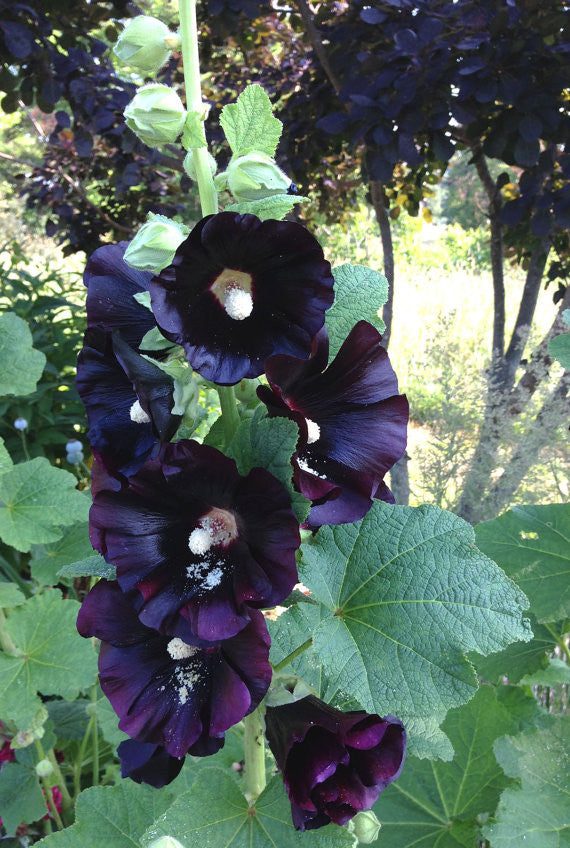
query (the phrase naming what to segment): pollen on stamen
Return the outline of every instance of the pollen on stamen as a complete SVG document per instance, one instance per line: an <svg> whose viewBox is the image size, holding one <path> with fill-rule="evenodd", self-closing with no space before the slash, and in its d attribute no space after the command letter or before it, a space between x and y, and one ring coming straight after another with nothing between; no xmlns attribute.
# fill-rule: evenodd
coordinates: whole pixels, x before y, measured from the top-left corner
<svg viewBox="0 0 570 848"><path fill-rule="evenodd" d="M186 644L183 640L178 637L175 637L168 642L167 651L174 660L186 659L194 655L199 651L198 647Z"/></svg>
<svg viewBox="0 0 570 848"><path fill-rule="evenodd" d="M203 555L209 551L213 543L212 533L207 529L200 527L193 530L190 534L188 542L188 546L191 552L196 555Z"/></svg>
<svg viewBox="0 0 570 848"><path fill-rule="evenodd" d="M253 298L249 292L236 286L227 286L224 299L224 307L227 314L234 320L243 320L249 317L253 310Z"/></svg>
<svg viewBox="0 0 570 848"><path fill-rule="evenodd" d="M148 423L150 422L150 418L141 405L139 400L137 399L133 404L130 409L130 417L133 422L141 424Z"/></svg>
<svg viewBox="0 0 570 848"><path fill-rule="evenodd" d="M309 444L316 442L320 437L320 426L315 422L307 418L306 421L308 433L307 442Z"/></svg>

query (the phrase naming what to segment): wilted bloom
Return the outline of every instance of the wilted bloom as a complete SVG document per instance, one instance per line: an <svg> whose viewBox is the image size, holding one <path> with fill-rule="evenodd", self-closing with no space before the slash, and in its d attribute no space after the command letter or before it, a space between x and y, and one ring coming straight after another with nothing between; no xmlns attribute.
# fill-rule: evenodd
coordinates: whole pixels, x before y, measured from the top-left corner
<svg viewBox="0 0 570 848"><path fill-rule="evenodd" d="M165 336L184 347L189 362L202 376L219 384L235 384L243 378L257 377L263 372L266 359L277 352L308 358L314 336L323 325L325 312L333 302L333 279L330 268L316 239L301 225L285 221L261 220L252 215L223 212L201 219L178 249L172 263L153 279L150 287L152 306L158 325Z"/></svg>
<svg viewBox="0 0 570 848"><path fill-rule="evenodd" d="M174 757L167 753L164 747L151 743L140 742L131 739L123 741L118 747L117 752L121 762L121 777L128 777L138 783L145 783L159 788L168 784L178 776L184 762L184 757ZM214 754L223 744L223 739L210 740L215 743Z"/></svg>
<svg viewBox="0 0 570 848"><path fill-rule="evenodd" d="M139 88L133 99L124 110L124 114L127 126L146 144L151 147L175 142L182 132L186 118L186 111L180 98L174 89L158 83L151 83Z"/></svg>
<svg viewBox="0 0 570 848"><path fill-rule="evenodd" d="M298 830L316 829L331 822L343 825L360 811L370 809L383 789L400 775L405 758L406 734L401 721L391 716L383 718L363 711L345 712L334 709L312 695L295 702L267 709L266 724L268 742L279 766L292 807L293 823Z"/></svg>
<svg viewBox="0 0 570 848"><path fill-rule="evenodd" d="M189 228L162 215L150 213L147 222L143 224L127 247L124 256L124 261L132 267L141 270L148 270L156 273L171 263L177 248L189 232Z"/></svg>
<svg viewBox="0 0 570 848"><path fill-rule="evenodd" d="M269 638L263 615L257 610L250 610L251 621L237 636L216 644L199 645L163 635L141 623L133 607L131 595L123 593L116 582L99 581L85 598L78 616L77 628L84 637L95 636L102 641L99 659L99 678L102 689L119 717L119 728L138 741L161 746L169 756L179 758L187 754L211 753L222 746L225 731L255 709L266 693L271 677L271 667L268 660Z"/></svg>
<svg viewBox="0 0 570 848"><path fill-rule="evenodd" d="M118 581L125 592L138 587L140 593L139 610L141 621L151 627L185 638L189 634L212 642L231 636L249 624L250 608L272 607L288 596L297 580L295 552L300 542L298 525L285 487L265 469L253 468L245 478L238 473L235 462L212 447L188 440L161 446L157 459L149 461L119 490L98 489L90 512L90 537L93 545L117 570Z"/></svg>
<svg viewBox="0 0 570 848"><path fill-rule="evenodd" d="M226 171L228 188L237 200L253 200L277 194L286 194L291 186L291 180L276 164L271 157L261 151L253 151L232 159Z"/></svg>
<svg viewBox="0 0 570 848"><path fill-rule="evenodd" d="M172 48L176 46L177 38L163 22L151 16L139 15L127 23L114 46L114 51L121 61L137 69L151 73L157 72L168 59Z"/></svg>
<svg viewBox="0 0 570 848"><path fill-rule="evenodd" d="M334 359L327 368L329 344L326 328L319 333L314 357L305 361L282 355L272 357L265 366L270 388L260 387L257 393L267 406L270 416L287 416L298 424L300 435L296 453L293 458L294 480L300 491L313 502L307 521L308 527L351 522L361 519L370 507L374 497L393 502L393 497L383 481L384 475L404 453L407 438L408 404L406 397L398 394L398 382L378 331L367 322L361 321L353 328Z"/></svg>
<svg viewBox="0 0 570 848"><path fill-rule="evenodd" d="M118 331L110 334L94 326L86 332L83 347L78 357L76 384L80 396L85 406L90 427L88 435L93 453L109 472L129 475L135 472L158 447L159 442L169 442L181 422L181 415L172 415L174 383L170 376L137 353L127 344Z"/></svg>

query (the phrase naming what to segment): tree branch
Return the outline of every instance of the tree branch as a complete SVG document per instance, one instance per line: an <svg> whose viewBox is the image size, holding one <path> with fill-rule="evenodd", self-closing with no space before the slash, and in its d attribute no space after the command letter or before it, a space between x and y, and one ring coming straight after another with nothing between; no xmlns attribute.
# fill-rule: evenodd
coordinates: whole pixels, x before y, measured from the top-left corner
<svg viewBox="0 0 570 848"><path fill-rule="evenodd" d="M393 312L394 280L394 264L393 247L390 223L386 208L384 187L379 181L371 180L370 185L372 203L374 208L380 231L383 249L384 265L384 272L388 282L388 298L383 308L383 319L386 326L382 342L387 349L391 333Z"/></svg>
<svg viewBox="0 0 570 848"><path fill-rule="evenodd" d="M321 36L314 23L312 13L306 1L307 0L295 0L295 1L305 25L311 43L319 59L319 61L326 75L338 96L341 89L341 85L330 64Z"/></svg>

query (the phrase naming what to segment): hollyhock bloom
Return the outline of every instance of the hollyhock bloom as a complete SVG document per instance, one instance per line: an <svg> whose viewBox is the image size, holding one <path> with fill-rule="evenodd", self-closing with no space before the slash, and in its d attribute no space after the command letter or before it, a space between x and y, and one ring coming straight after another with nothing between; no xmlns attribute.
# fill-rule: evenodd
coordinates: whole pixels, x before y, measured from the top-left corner
<svg viewBox="0 0 570 848"><path fill-rule="evenodd" d="M287 416L298 424L300 435L296 453L293 458L294 480L301 493L314 502L307 520L308 528L357 521L367 513L374 497L393 502L392 494L383 482L384 475L404 453L407 438L408 404L406 397L398 394L398 382L377 330L367 322L361 320L351 331L333 361L327 367L329 350L328 335L325 328L317 335L314 357L306 361L283 355L274 356L266 364L266 373L270 387L258 387L258 395L268 408L269 416Z"/></svg>
<svg viewBox="0 0 570 848"><path fill-rule="evenodd" d="M202 219L179 247L172 263L153 279L150 285L152 308L161 331L168 338L184 347L189 362L202 376L221 385L235 384L243 378L255 378L263 372L265 360L272 354L283 353L305 358L310 355L313 337L324 324L324 314L333 302L333 279L330 267L317 240L302 226L293 222L270 220L261 221L253 215L223 212Z"/></svg>
<svg viewBox="0 0 570 848"><path fill-rule="evenodd" d="M15 759L15 752L11 745L11 739L6 739L2 744L0 748L0 764L6 762L13 762Z"/></svg>
<svg viewBox="0 0 570 848"><path fill-rule="evenodd" d="M263 615L254 609L250 611L250 623L236 636L220 643L203 646L188 643L177 637L165 636L141 623L132 605L132 594L123 593L116 582L99 581L87 596L79 612L77 626L82 637L94 636L102 640L99 658L99 681L120 720L119 727L138 742L159 745L172 757L181 758L187 753L199 755L213 753L223 745L225 731L255 709L266 693L271 677L271 668L268 659L270 641ZM132 749L127 753L128 769L136 772Z"/></svg>
<svg viewBox="0 0 570 848"><path fill-rule="evenodd" d="M406 746L406 733L400 721L392 716L382 718L364 711L342 712L331 707L312 695L295 702L267 709L266 724L268 742L283 776L285 787L291 802L293 823L298 830L316 829L331 822L343 825L359 811L370 809L383 789L400 775L404 762Z"/></svg>
<svg viewBox="0 0 570 848"><path fill-rule="evenodd" d="M118 490L108 490L99 478L90 516L90 536L92 544L117 570L118 581L124 591L140 589L139 616L146 625L182 638L192 635L211 642L233 636L249 623L250 609L278 605L291 591L298 578L294 554L301 540L287 489L266 470L255 467L245 478L238 473L235 462L215 449L187 439L162 446L156 460L150 460Z"/></svg>
<svg viewBox="0 0 570 848"><path fill-rule="evenodd" d="M159 442L167 442L173 437L183 416L172 414L174 385L172 378L134 351L116 330L112 334L94 326L86 332L83 348L78 357L76 384L80 397L85 405L90 428L88 434L94 456L112 473L133 474L158 447Z"/></svg>
<svg viewBox="0 0 570 848"><path fill-rule="evenodd" d="M121 762L121 774L123 778L128 777L138 783L145 783L160 788L168 784L178 776L184 762L184 757L174 757L167 753L165 748L155 744L139 742L130 739L122 742L118 747L117 752ZM223 744L223 739L210 740L218 745L211 753L215 753Z"/></svg>

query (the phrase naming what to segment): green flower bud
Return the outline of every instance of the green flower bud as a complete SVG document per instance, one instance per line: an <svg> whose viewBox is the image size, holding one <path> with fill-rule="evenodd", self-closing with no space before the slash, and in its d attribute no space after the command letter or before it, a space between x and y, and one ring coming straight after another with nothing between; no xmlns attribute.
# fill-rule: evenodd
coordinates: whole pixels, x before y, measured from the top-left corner
<svg viewBox="0 0 570 848"><path fill-rule="evenodd" d="M372 810L360 812L352 819L348 822L347 829L355 838L355 845L359 844L373 844L378 838L381 825L375 814Z"/></svg>
<svg viewBox="0 0 570 848"><path fill-rule="evenodd" d="M12 740L11 745L12 749L18 749L30 746L34 741L42 738L45 733L44 725L48 718L47 708L42 705L37 712L30 726L19 731Z"/></svg>
<svg viewBox="0 0 570 848"><path fill-rule="evenodd" d="M185 848L178 840L173 837L169 836L163 836L154 841L148 845L148 848Z"/></svg>
<svg viewBox="0 0 570 848"><path fill-rule="evenodd" d="M195 151L192 148L187 154L183 162L183 167L190 179L195 180L197 179L194 158ZM216 159L208 152L208 158L210 169L212 176L216 173L217 167Z"/></svg>
<svg viewBox="0 0 570 848"><path fill-rule="evenodd" d="M127 264L136 269L152 271L156 273L171 264L178 247L189 232L189 228L164 216L150 213L147 221L139 230L126 249L124 259Z"/></svg>
<svg viewBox="0 0 570 848"><path fill-rule="evenodd" d="M271 157L259 151L253 151L231 161L226 172L230 191L238 201L243 200L247 201L259 199L278 194L285 194L291 185L291 180L275 163Z"/></svg>
<svg viewBox="0 0 570 848"><path fill-rule="evenodd" d="M135 96L125 109L124 113L127 124L146 145L153 146L175 142L183 130L186 117L186 111L180 98L174 89L157 83L151 83L140 88Z"/></svg>
<svg viewBox="0 0 570 848"><path fill-rule="evenodd" d="M38 762L35 768L36 773L40 778L44 778L49 776L53 773L54 769L52 764L49 759L45 758Z"/></svg>
<svg viewBox="0 0 570 848"><path fill-rule="evenodd" d="M160 69L168 59L172 49L176 44L177 38L163 22L151 16L139 15L128 23L115 44L114 51L121 61L139 70L154 73Z"/></svg>

